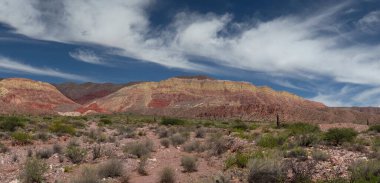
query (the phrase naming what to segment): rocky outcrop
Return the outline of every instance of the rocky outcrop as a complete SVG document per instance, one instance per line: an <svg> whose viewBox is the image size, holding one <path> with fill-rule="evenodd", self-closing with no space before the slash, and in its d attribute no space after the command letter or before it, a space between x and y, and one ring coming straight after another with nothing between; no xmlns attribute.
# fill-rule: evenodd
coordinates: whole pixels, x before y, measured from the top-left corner
<svg viewBox="0 0 380 183"><path fill-rule="evenodd" d="M15 113L18 114L40 114L44 113L48 114L60 112L64 112L71 111L79 106L79 105L74 102L66 97L61 93L52 85L47 83L35 81L27 79L15 78L6 79L0 80L0 113L5 114Z"/></svg>

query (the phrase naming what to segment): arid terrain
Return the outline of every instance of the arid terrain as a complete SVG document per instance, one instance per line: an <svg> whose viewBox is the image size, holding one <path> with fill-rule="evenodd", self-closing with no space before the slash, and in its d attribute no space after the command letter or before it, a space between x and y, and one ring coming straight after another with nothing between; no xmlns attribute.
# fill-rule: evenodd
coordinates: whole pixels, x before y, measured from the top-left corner
<svg viewBox="0 0 380 183"><path fill-rule="evenodd" d="M258 87L249 83L217 80L201 76L195 77L178 77L158 82L147 82L122 85L85 83L56 85L25 79L13 78L0 80L0 139L0 182L67 182L71 183L124 182L138 183L207 182L223 183L228 182L262 183L267 182L378 182L380 178L380 127L377 123L380 117L379 108L331 108L320 103L307 100L287 92L275 91L267 87Z"/></svg>

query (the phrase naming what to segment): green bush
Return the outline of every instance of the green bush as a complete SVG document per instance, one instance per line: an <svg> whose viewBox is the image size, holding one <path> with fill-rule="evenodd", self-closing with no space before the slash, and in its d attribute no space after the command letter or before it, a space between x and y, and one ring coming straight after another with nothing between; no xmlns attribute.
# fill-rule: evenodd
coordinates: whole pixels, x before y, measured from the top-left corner
<svg viewBox="0 0 380 183"><path fill-rule="evenodd" d="M274 159L251 159L248 165L249 170L248 177L248 182L251 183L277 183L284 182L284 181L286 177L286 173L283 165L281 161L282 160Z"/></svg>
<svg viewBox="0 0 380 183"><path fill-rule="evenodd" d="M278 147L282 145L283 145L287 138L286 136L282 135L276 135L268 134L264 134L258 139L257 144L259 146L269 148L273 148Z"/></svg>
<svg viewBox="0 0 380 183"><path fill-rule="evenodd" d="M11 135L15 142L19 144L25 145L26 144L31 143L32 139L32 137L29 133L23 132L13 132L15 133L11 133L13 134Z"/></svg>
<svg viewBox="0 0 380 183"><path fill-rule="evenodd" d="M189 156L183 156L181 159L181 165L184 169L184 172L193 172L197 171L197 159L193 157Z"/></svg>
<svg viewBox="0 0 380 183"><path fill-rule="evenodd" d="M43 176L46 172L48 168L47 169L47 165L41 160L36 158L28 158L24 167L24 169L21 174L21 177L25 183L40 183L44 182L44 178Z"/></svg>
<svg viewBox="0 0 380 183"><path fill-rule="evenodd" d="M21 128L25 126L25 125L22 118L16 117L3 117L3 118L0 122L0 129L7 131L14 131L19 127Z"/></svg>
<svg viewBox="0 0 380 183"><path fill-rule="evenodd" d="M53 122L49 127L49 130L54 133L61 134L68 134L72 135L75 134L75 128L69 124L66 124L61 121L57 121Z"/></svg>
<svg viewBox="0 0 380 183"><path fill-rule="evenodd" d="M334 145L340 145L344 142L351 142L354 140L358 133L354 130L351 128L331 128L333 129L329 129L325 134L325 135L324 139L328 142Z"/></svg>
<svg viewBox="0 0 380 183"><path fill-rule="evenodd" d="M250 127L246 124L242 122L239 122L235 123L232 127L232 129L235 131L247 131L249 128Z"/></svg>
<svg viewBox="0 0 380 183"><path fill-rule="evenodd" d="M175 173L173 169L168 167L166 167L160 172L159 181L157 182L162 183L174 183L176 182Z"/></svg>
<svg viewBox="0 0 380 183"><path fill-rule="evenodd" d="M380 125L373 125L369 127L369 131L374 131L378 133L380 133Z"/></svg>
<svg viewBox="0 0 380 183"><path fill-rule="evenodd" d="M367 161L363 160L359 160L359 161L353 163L349 170L351 173L351 182L359 183L370 182L380 182L380 161L378 160L371 160Z"/></svg>
<svg viewBox="0 0 380 183"><path fill-rule="evenodd" d="M320 132L320 128L317 126L312 124L304 123L295 123L291 124L287 124L285 127L288 131L289 129L290 134L293 135L308 134L313 133Z"/></svg>
<svg viewBox="0 0 380 183"><path fill-rule="evenodd" d="M164 125L184 125L186 122L184 120L173 118L164 118L161 120L161 124Z"/></svg>
<svg viewBox="0 0 380 183"><path fill-rule="evenodd" d="M80 163L84 160L86 155L87 155L87 151L86 150L79 147L75 145L69 145L65 151L66 155L72 163L76 164Z"/></svg>
<svg viewBox="0 0 380 183"><path fill-rule="evenodd" d="M116 159L112 159L110 160L109 160L98 167L98 174L100 178L117 177L119 177L123 175L123 166L122 162Z"/></svg>

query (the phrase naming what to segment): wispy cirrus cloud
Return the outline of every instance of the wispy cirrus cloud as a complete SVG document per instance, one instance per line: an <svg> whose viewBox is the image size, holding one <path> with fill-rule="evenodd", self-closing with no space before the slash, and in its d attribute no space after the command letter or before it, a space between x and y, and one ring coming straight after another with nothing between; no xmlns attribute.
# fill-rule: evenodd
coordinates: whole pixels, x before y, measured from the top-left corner
<svg viewBox="0 0 380 183"><path fill-rule="evenodd" d="M91 81L92 79L82 76L63 72L49 68L40 68L25 64L22 63L5 57L0 57L0 70L2 70L6 72L15 72L19 73L37 75L48 76L67 79L71 80L82 81Z"/></svg>
<svg viewBox="0 0 380 183"><path fill-rule="evenodd" d="M69 55L76 60L81 61L92 64L102 65L106 65L109 63L104 62L102 57L98 55L94 52L90 50L84 49L76 49L75 51L69 52Z"/></svg>

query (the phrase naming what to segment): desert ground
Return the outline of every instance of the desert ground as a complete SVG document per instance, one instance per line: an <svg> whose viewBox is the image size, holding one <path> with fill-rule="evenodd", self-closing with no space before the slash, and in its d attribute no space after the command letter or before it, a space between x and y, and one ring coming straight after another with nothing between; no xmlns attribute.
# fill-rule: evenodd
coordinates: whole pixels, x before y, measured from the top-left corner
<svg viewBox="0 0 380 183"><path fill-rule="evenodd" d="M115 114L113 115L97 115L78 117L46 116L4 116L0 118L1 139L0 150L0 182L63 182L83 183L98 182L163 183L178 182L215 183L234 182L358 182L375 182L379 181L380 159L380 126L375 125L343 124L330 124L318 125L302 123L281 123L277 126L275 122L229 121L220 121L168 118L127 114Z"/></svg>

